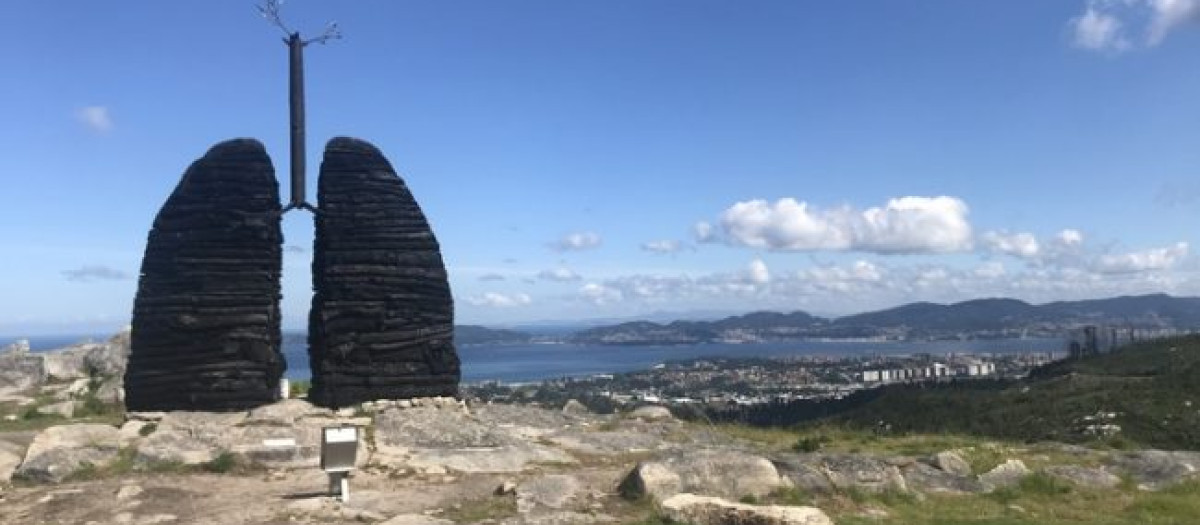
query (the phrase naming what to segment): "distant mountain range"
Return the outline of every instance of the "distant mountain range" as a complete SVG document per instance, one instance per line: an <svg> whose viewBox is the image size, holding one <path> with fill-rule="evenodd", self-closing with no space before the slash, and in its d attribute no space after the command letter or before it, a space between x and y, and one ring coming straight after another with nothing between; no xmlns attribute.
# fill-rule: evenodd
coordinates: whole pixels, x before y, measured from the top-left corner
<svg viewBox="0 0 1200 525"><path fill-rule="evenodd" d="M1035 305L1012 299L980 299L946 305L924 302L912 303L888 309L831 319L818 317L799 311L790 313L758 312L711 321L679 321L663 324L645 321L630 322L581 330L568 337L570 342L594 344L688 344L714 342L752 342L821 339L926 340L953 339L987 339L1021 337L1062 337L1067 331L1090 325L1150 330L1193 329L1200 328L1200 298L1174 297L1163 294L1155 294L1094 300L1057 302Z"/></svg>
<svg viewBox="0 0 1200 525"><path fill-rule="evenodd" d="M537 342L565 342L585 344L666 345L724 342L737 343L823 339L916 340L991 339L1026 337L1062 337L1070 331L1090 325L1147 331L1200 330L1200 298L1152 294L1080 301L1064 301L1035 305L1014 299L992 298L945 304L918 302L882 310L834 318L823 318L800 311L785 313L763 311L711 320L683 320L664 323L633 321L569 331L533 333L517 330L468 325L455 325L455 343L461 345L486 344L523 344ZM288 332L288 341L302 343L306 337L304 332Z"/></svg>
<svg viewBox="0 0 1200 525"><path fill-rule="evenodd" d="M456 325L454 329L455 343L459 345L484 344L518 344L531 342L534 336L528 333L504 329L498 329L472 325Z"/></svg>

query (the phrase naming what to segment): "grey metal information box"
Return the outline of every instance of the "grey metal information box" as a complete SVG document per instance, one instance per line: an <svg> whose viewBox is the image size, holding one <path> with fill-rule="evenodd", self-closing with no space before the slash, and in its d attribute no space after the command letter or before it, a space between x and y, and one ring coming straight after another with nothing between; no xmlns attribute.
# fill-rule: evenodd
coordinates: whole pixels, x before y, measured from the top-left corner
<svg viewBox="0 0 1200 525"><path fill-rule="evenodd" d="M329 475L331 495L338 495L342 502L347 502L349 498L348 474L354 468L358 444L359 429L354 426L323 427L322 436L320 466Z"/></svg>

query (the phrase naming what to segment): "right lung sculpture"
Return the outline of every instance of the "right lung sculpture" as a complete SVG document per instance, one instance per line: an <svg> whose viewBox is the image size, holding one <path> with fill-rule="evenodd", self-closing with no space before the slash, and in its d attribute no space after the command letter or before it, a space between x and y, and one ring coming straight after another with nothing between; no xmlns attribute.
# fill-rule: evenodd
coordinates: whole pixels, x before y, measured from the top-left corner
<svg viewBox="0 0 1200 525"><path fill-rule="evenodd" d="M461 366L453 344L453 305L446 272L437 241L425 217L403 180L377 148L362 140L338 136L327 144L319 176L313 267L314 294L309 323L309 349L312 379L309 401L327 407L342 407L368 400L457 395Z"/></svg>

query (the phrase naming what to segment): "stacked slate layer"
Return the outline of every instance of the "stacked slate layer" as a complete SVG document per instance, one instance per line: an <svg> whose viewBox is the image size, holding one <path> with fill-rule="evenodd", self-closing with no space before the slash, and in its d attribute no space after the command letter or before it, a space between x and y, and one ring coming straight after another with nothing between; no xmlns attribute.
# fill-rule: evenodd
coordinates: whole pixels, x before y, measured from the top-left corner
<svg viewBox="0 0 1200 525"><path fill-rule="evenodd" d="M158 214L148 237L133 313L130 356L125 375L126 409L142 411L175 410L232 411L259 406L280 399L279 384L285 365L280 350L281 207L273 166L261 143L249 138L220 142L190 166Z"/></svg>
<svg viewBox="0 0 1200 525"><path fill-rule="evenodd" d="M370 400L457 395L461 367L453 343L453 307L447 275L436 239L424 215L406 185L379 150L365 141L342 137L331 140L326 147L319 177L313 268L315 294L310 312L309 347L312 382L308 400L322 406L341 407Z"/></svg>

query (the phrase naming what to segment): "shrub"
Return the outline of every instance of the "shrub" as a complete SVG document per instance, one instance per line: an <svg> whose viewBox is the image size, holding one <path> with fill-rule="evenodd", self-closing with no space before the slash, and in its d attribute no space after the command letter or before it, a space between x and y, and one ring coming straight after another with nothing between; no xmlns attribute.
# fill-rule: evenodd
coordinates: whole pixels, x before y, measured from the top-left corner
<svg viewBox="0 0 1200 525"><path fill-rule="evenodd" d="M294 399L306 396L311 388L311 381L307 380L295 380L289 382L289 397Z"/></svg>
<svg viewBox="0 0 1200 525"><path fill-rule="evenodd" d="M144 425L139 429L138 434L143 437L149 436L151 434L157 429L157 423L151 422Z"/></svg>
<svg viewBox="0 0 1200 525"><path fill-rule="evenodd" d="M208 472L222 474L232 472L238 465L238 460L235 455L227 451L220 453L217 457L203 465L202 469Z"/></svg>
<svg viewBox="0 0 1200 525"><path fill-rule="evenodd" d="M800 452L810 453L819 451L824 445L830 441L829 437L822 435L815 436L802 436L792 447L793 450Z"/></svg>
<svg viewBox="0 0 1200 525"><path fill-rule="evenodd" d="M1072 489L1071 485L1065 482L1044 473L1038 472L1022 478L1018 486L1023 493L1034 495L1044 495L1055 496L1070 493Z"/></svg>

